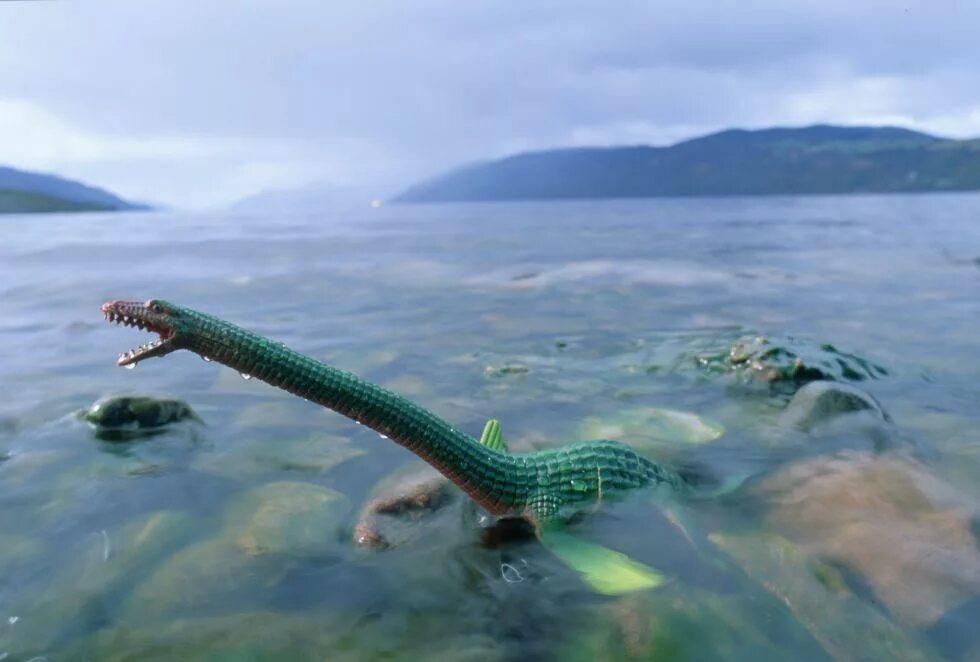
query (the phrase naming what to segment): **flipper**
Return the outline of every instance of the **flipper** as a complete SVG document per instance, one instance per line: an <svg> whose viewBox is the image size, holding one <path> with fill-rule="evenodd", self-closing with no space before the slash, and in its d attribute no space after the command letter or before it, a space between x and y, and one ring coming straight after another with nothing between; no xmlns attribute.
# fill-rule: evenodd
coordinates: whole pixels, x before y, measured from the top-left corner
<svg viewBox="0 0 980 662"><path fill-rule="evenodd" d="M508 450L503 440L499 421L495 419L490 419L486 424L480 439L480 443L489 448L498 452L507 453Z"/></svg>
<svg viewBox="0 0 980 662"><path fill-rule="evenodd" d="M621 553L590 542L567 532L559 520L546 516L539 521L538 532L542 544L565 564L580 574L585 583L598 592L607 595L617 595L639 590L655 588L666 582L665 576L653 569L635 561ZM492 419L487 422L480 439L480 443L493 450L504 453L508 452L498 420ZM541 503L540 514L549 509Z"/></svg>
<svg viewBox="0 0 980 662"><path fill-rule="evenodd" d="M618 595L640 590L657 588L667 580L663 574L652 568L633 560L621 553L587 541L567 532L560 523L549 523L539 528L539 536L543 545L569 567L578 572L585 583L598 592L607 595Z"/></svg>

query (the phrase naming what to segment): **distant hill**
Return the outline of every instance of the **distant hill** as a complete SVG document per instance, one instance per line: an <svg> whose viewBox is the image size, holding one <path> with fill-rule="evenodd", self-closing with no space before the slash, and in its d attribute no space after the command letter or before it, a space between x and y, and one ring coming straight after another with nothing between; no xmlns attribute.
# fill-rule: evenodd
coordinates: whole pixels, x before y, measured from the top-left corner
<svg viewBox="0 0 980 662"><path fill-rule="evenodd" d="M106 211L148 209L147 206L127 201L104 190L53 175L30 172L0 166L0 213L70 212L79 211Z"/></svg>
<svg viewBox="0 0 980 662"><path fill-rule="evenodd" d="M646 146L562 149L519 154L502 159L465 166L409 188L393 200L400 202L425 202L694 196L952 191L980 189L980 140L950 140L896 127L846 127L819 125L802 128L776 128L760 130L728 130L664 147Z"/></svg>

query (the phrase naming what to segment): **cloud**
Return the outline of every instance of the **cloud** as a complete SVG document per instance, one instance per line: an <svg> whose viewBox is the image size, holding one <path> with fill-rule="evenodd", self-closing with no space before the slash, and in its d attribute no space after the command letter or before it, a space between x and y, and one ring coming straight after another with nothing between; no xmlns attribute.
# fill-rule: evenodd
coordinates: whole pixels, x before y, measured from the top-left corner
<svg viewBox="0 0 980 662"><path fill-rule="evenodd" d="M152 5L117 0L95 3L0 3L0 87L5 116L20 113L17 126L0 122L0 146L19 135L33 138L0 155L15 166L41 162L51 169L70 168L112 188L178 204L217 204L258 189L319 180L338 186L367 180L392 190L452 165L527 148L626 142L665 143L723 127L887 120L952 135L977 134L980 109L980 42L973 33L980 22L980 3L950 2L941 9L923 0L902 3L831 0L798 3L752 0L699 3L628 1L607 4L569 0L527 3L360 2L354 0L214 3L173 0Z"/></svg>

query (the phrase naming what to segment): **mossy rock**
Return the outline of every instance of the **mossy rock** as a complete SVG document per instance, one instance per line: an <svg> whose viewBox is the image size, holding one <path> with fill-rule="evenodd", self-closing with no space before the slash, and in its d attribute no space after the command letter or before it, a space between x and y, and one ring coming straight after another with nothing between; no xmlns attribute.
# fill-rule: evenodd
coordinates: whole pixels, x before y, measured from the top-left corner
<svg viewBox="0 0 980 662"><path fill-rule="evenodd" d="M843 383L821 380L808 383L797 391L780 416L779 420L781 425L792 427L807 431L819 426L828 424L845 415L865 412L872 417L884 422L890 421L890 417L873 397L856 387Z"/></svg>
<svg viewBox="0 0 980 662"><path fill-rule="evenodd" d="M81 418L90 424L96 437L106 441L126 441L138 438L163 433L167 427L183 421L191 421L200 422L200 419L186 402L178 399L128 395L126 396L111 396L100 399L80 414Z"/></svg>
<svg viewBox="0 0 980 662"><path fill-rule="evenodd" d="M689 444L704 444L715 440L722 436L724 429L721 424L693 413L678 410L650 407L640 407L622 411L610 416L586 418L581 424L576 436L581 439L604 439L617 440L640 449Z"/></svg>
<svg viewBox="0 0 980 662"><path fill-rule="evenodd" d="M722 351L703 351L694 357L695 363L701 370L714 374L733 374L741 384L756 384L767 385L778 394L791 395L803 384L819 380L854 382L884 377L889 373L884 367L857 355L845 352L828 343L814 343L790 336L744 336Z"/></svg>
<svg viewBox="0 0 980 662"><path fill-rule="evenodd" d="M337 543L336 533L349 508L349 503L345 496L334 490L309 483L282 481L267 484L245 493L233 501L229 507L224 533L239 548L251 556L270 554L286 554L298 556L316 556L330 551Z"/></svg>

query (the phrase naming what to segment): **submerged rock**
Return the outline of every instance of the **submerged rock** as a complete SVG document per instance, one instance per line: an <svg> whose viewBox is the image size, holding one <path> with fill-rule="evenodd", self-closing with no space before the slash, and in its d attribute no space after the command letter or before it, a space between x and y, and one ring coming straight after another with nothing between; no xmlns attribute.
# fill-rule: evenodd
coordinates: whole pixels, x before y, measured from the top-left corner
<svg viewBox="0 0 980 662"><path fill-rule="evenodd" d="M489 365L485 367L484 374L489 377L503 377L524 374L530 372L530 368L526 365L515 363L510 363L498 366Z"/></svg>
<svg viewBox="0 0 980 662"><path fill-rule="evenodd" d="M179 550L168 558L144 579L131 594L122 612L126 622L156 621L173 614L204 610L209 606L227 604L252 597L279 583L285 575L286 569L283 565L258 564L231 541L220 539L212 539L194 543Z"/></svg>
<svg viewBox="0 0 980 662"><path fill-rule="evenodd" d="M357 662L361 660L447 660L491 662L508 659L500 642L485 634L456 629L451 620L421 611L407 614L397 609L385 609L367 614L332 611L265 610L243 611L198 617L184 615L156 623L136 626L112 624L56 650L50 659L65 660L97 660L101 662L154 661L210 662L233 661L259 662L285 660L329 660L333 662Z"/></svg>
<svg viewBox="0 0 980 662"><path fill-rule="evenodd" d="M884 422L890 421L890 417L873 397L856 387L844 383L821 380L808 383L797 391L780 417L780 423L785 426L798 428L804 431L808 431L816 426L826 424L844 415L864 411Z"/></svg>
<svg viewBox="0 0 980 662"><path fill-rule="evenodd" d="M353 541L360 546L382 549L399 546L420 538L430 533L426 523L433 515L451 505L461 503L464 498L461 492L446 478L429 465L413 463L403 470L394 473L381 480L372 491L368 501L362 509L353 532Z"/></svg>
<svg viewBox="0 0 980 662"><path fill-rule="evenodd" d="M721 424L693 413L676 410L652 407L639 407L622 411L610 416L588 418L583 421L577 434L580 439L606 439L617 440L641 449L645 447L678 444L701 444L713 441L722 436L724 429Z"/></svg>
<svg viewBox="0 0 980 662"><path fill-rule="evenodd" d="M11 569L34 556L43 552L44 546L39 540L23 535L8 533L0 533L0 576L7 576Z"/></svg>
<svg viewBox="0 0 980 662"><path fill-rule="evenodd" d="M290 570L294 559L322 558L334 552L338 544L337 530L348 509L348 499L338 492L315 484L295 482L274 482L249 490L232 501L227 510L222 527L215 537L197 542L179 550L167 559L136 588L125 611L135 620L146 618L154 619L171 613L202 609L260 595L279 584Z"/></svg>
<svg viewBox="0 0 980 662"><path fill-rule="evenodd" d="M90 424L98 438L109 441L122 441L160 433L166 426L185 420L200 422L200 419L189 405L182 400L159 398L147 396L111 396L99 400L81 414L81 418Z"/></svg>
<svg viewBox="0 0 980 662"><path fill-rule="evenodd" d="M335 546L335 533L350 506L345 496L334 490L310 483L282 481L267 484L246 493L234 501L229 508L225 531L240 549L252 556L267 554L287 554L297 556L315 556L326 552Z"/></svg>
<svg viewBox="0 0 980 662"><path fill-rule="evenodd" d="M850 452L830 457L816 458L790 465L763 480L755 489L767 505L766 526L800 545L806 553L826 557L857 573L876 598L903 623L916 626L930 625L951 609L980 594L980 548L974 527L978 514L977 505L927 471L921 464L903 457Z"/></svg>
<svg viewBox="0 0 980 662"><path fill-rule="evenodd" d="M738 339L726 352L704 352L695 357L695 361L700 368L712 373L731 373L745 383L767 384L778 391L791 393L804 384L819 380L836 381L840 380L855 381L879 378L888 374L885 368L859 356L841 351L831 344L814 344L789 336L778 338L768 338L760 336L749 336Z"/></svg>
<svg viewBox="0 0 980 662"><path fill-rule="evenodd" d="M340 464L365 454L366 450L355 445L347 438L321 433L285 439L278 438L276 433L258 433L246 431L237 438L200 450L193 459L192 466L194 470L238 480L243 478L264 475L279 475L283 473L316 475L328 473Z"/></svg>
<svg viewBox="0 0 980 662"><path fill-rule="evenodd" d="M932 653L891 621L874 606L853 593L838 569L806 554L790 541L775 535L731 535L717 533L709 535L711 542L724 551L770 594L783 603L834 659L883 659L928 660L934 657Z"/></svg>
<svg viewBox="0 0 980 662"><path fill-rule="evenodd" d="M821 649L813 639L777 602L754 599L748 596L714 594L689 586L672 586L655 594L637 593L594 608L593 617L572 632L569 643L557 659L573 661L598 661L672 659L698 660L821 659Z"/></svg>
<svg viewBox="0 0 980 662"><path fill-rule="evenodd" d="M120 525L98 530L73 543L72 552L54 572L45 573L42 584L31 585L20 595L5 595L5 610L17 618L16 626L0 633L0 652L7 652L16 659L26 659L49 652L51 646L89 628L92 623L107 620L116 608L116 598L133 577L142 573L163 554L185 541L190 519L184 512L161 510L141 514Z"/></svg>

